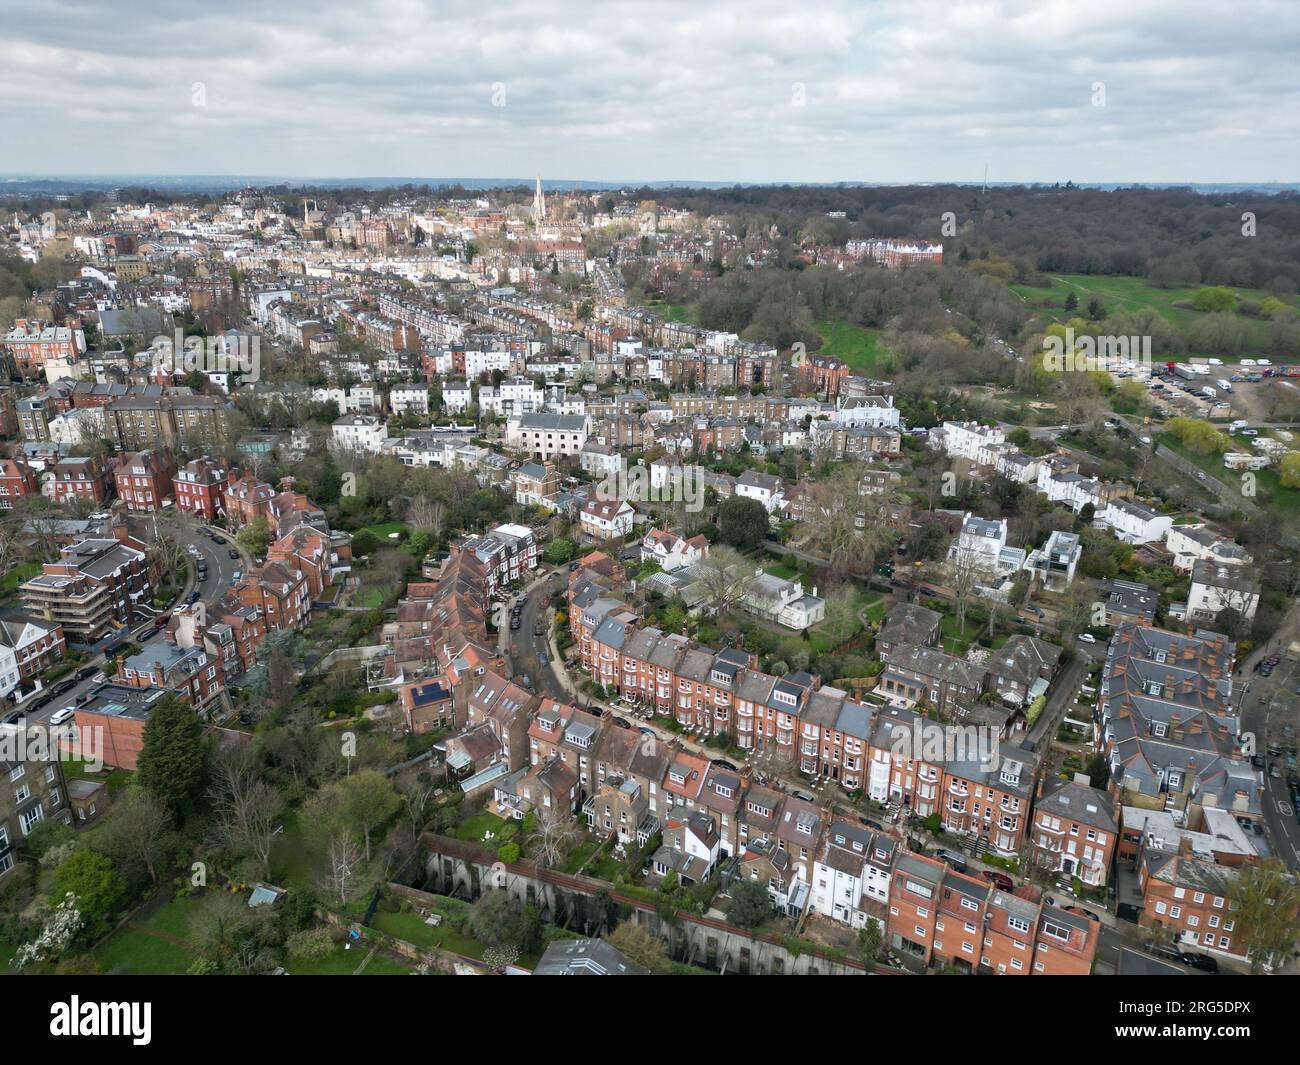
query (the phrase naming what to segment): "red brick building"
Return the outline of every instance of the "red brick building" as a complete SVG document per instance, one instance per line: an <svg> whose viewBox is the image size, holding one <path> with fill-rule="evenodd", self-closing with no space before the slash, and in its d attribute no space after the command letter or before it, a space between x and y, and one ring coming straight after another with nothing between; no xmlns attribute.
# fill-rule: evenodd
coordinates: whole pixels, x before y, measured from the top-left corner
<svg viewBox="0 0 1300 1065"><path fill-rule="evenodd" d="M225 515L225 499L229 484L230 472L226 465L205 456L190 461L173 476L173 488L177 507L184 512L189 513L206 522L210 522Z"/></svg>
<svg viewBox="0 0 1300 1065"><path fill-rule="evenodd" d="M124 501L130 510L137 511L155 512L162 509L163 501L171 497L176 469L175 463L168 448L160 448L140 451L122 456L114 472L118 497Z"/></svg>
<svg viewBox="0 0 1300 1065"><path fill-rule="evenodd" d="M12 509L17 499L27 495L39 494L40 487L36 472L23 461L14 459L0 459L0 509Z"/></svg>
<svg viewBox="0 0 1300 1065"><path fill-rule="evenodd" d="M110 475L98 458L66 458L51 467L44 480L43 492L55 502L67 502L79 499L86 499L102 505L109 496Z"/></svg>

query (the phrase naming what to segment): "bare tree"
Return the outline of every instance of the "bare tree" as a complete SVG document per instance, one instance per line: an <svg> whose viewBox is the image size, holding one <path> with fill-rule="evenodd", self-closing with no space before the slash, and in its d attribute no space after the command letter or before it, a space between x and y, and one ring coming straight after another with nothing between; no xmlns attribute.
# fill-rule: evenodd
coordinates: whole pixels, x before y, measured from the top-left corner
<svg viewBox="0 0 1300 1065"><path fill-rule="evenodd" d="M162 858L162 846L172 828L172 818L167 808L150 793L140 788L133 788L125 799L113 812L106 826L106 844L109 851L124 858L138 860L144 864L152 883L157 884L159 880L158 865Z"/></svg>
<svg viewBox="0 0 1300 1065"><path fill-rule="evenodd" d="M435 539L440 538L445 529L446 505L442 500L421 494L412 499L406 514L407 520L417 531L427 532Z"/></svg>
<svg viewBox="0 0 1300 1065"><path fill-rule="evenodd" d="M739 605L752 584L755 576L753 565L733 549L725 546L714 545L710 552L695 568L699 584L711 608L720 613Z"/></svg>
<svg viewBox="0 0 1300 1065"><path fill-rule="evenodd" d="M216 761L211 792L213 807L219 829L223 837L235 847L251 852L257 859L265 875L269 877L271 849L285 801L277 790L263 780L261 762L250 749L239 748L223 753Z"/></svg>
<svg viewBox="0 0 1300 1065"><path fill-rule="evenodd" d="M541 808L536 811L536 826L534 838L537 847L538 857L544 867L554 867L562 861L571 848L577 832L574 821L563 813L552 808Z"/></svg>
<svg viewBox="0 0 1300 1065"><path fill-rule="evenodd" d="M958 627L964 637L966 614L972 596L987 570L981 555L977 550L962 545L959 539L953 547L950 555L948 583L954 597Z"/></svg>

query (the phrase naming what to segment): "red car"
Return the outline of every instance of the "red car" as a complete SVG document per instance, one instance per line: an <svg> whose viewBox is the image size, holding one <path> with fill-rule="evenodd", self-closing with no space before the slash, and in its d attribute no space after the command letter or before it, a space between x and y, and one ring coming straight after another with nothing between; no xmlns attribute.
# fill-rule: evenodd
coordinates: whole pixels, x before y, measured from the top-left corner
<svg viewBox="0 0 1300 1065"><path fill-rule="evenodd" d="M984 870L982 876L1003 891L1012 891L1015 886L1014 882L1007 874L994 870Z"/></svg>

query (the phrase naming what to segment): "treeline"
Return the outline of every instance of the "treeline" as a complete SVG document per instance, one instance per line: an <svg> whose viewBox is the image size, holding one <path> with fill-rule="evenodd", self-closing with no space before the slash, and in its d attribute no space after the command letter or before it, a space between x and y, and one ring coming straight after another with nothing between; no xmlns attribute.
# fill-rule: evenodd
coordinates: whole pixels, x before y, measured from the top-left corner
<svg viewBox="0 0 1300 1065"><path fill-rule="evenodd" d="M1255 192L1202 194L1186 188L1104 190L1069 186L988 188L941 185L879 188L782 186L670 191L643 189L639 194L664 204L727 218L741 237L767 235L774 225L782 237L839 244L854 238L905 236L944 242L945 252L963 260L995 256L1011 261L1016 280L1032 283L1042 275L1056 273L1135 276L1163 286L1222 284L1287 293L1300 292L1300 195L1290 192L1269 195ZM1243 232L1245 212L1253 213L1253 235ZM945 234L944 219L950 212L957 232ZM826 215L843 211L843 219Z"/></svg>

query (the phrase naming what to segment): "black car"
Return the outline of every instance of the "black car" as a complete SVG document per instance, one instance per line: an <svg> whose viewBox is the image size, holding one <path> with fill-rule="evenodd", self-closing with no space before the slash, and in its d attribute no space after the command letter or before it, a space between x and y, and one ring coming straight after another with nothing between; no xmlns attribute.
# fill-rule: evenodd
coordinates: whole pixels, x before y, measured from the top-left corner
<svg viewBox="0 0 1300 1065"><path fill-rule="evenodd" d="M1216 974L1220 971L1217 961L1211 956L1196 952L1181 952L1178 959L1186 965L1204 972Z"/></svg>
<svg viewBox="0 0 1300 1065"><path fill-rule="evenodd" d="M201 597L199 591L193 591L186 601L188 605L192 605L198 601Z"/></svg>
<svg viewBox="0 0 1300 1065"><path fill-rule="evenodd" d="M228 552L228 557L233 560L237 560L241 557L237 549L230 549Z"/></svg>
<svg viewBox="0 0 1300 1065"><path fill-rule="evenodd" d="M509 628L512 632L521 628L521 618L517 615L513 615L509 624Z"/></svg>

